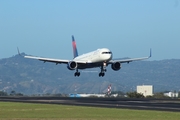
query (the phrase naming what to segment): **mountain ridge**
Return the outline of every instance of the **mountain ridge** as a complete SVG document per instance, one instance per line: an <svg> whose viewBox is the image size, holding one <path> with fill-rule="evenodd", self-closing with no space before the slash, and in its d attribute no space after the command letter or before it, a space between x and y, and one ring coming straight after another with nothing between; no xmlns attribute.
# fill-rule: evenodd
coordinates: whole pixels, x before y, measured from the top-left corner
<svg viewBox="0 0 180 120"><path fill-rule="evenodd" d="M45 63L41 61L23 58L23 57L18 55L14 55L14 56L7 58L0 59L0 90L4 91L9 92L13 90L25 94L40 94L53 93L51 94L60 93L102 93L107 92L107 88L110 83L113 91L123 91L121 92L135 91L137 85L154 85L154 92L163 91L175 91L173 90L179 91L180 89L179 84L180 86L180 59L170 59L154 61L140 61L132 62L128 64L122 64L122 68L118 71L113 71L110 66L107 67L107 71L105 77L99 77L100 68L96 68L84 70L80 70L82 76L78 77L74 77L74 72L76 71L71 71L67 69L66 65L63 64Z"/></svg>

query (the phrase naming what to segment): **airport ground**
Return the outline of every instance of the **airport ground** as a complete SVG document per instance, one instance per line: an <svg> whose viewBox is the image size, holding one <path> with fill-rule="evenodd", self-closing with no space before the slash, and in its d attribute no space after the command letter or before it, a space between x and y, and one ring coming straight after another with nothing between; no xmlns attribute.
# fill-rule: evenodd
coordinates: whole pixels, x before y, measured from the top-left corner
<svg viewBox="0 0 180 120"><path fill-rule="evenodd" d="M145 99L119 98L79 98L61 97L26 97L22 96L24 97L0 97L0 101L7 102L15 102L32 103L57 104L62 105L66 105L85 106L95 107L114 108L124 108L128 109L145 110L150 110L163 111L180 112L180 100L178 99Z"/></svg>
<svg viewBox="0 0 180 120"><path fill-rule="evenodd" d="M144 110L137 110L116 108L112 108L92 107L78 106L68 105L48 104L32 103L12 102L0 102L0 120L146 120L179 120L180 116L180 112L170 112L164 111Z"/></svg>

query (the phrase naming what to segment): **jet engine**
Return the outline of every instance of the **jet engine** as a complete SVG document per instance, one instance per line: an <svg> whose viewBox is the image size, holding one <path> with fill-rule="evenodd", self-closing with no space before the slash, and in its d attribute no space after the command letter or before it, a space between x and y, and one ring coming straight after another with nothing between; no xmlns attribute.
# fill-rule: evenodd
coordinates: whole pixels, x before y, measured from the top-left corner
<svg viewBox="0 0 180 120"><path fill-rule="evenodd" d="M67 66L68 69L71 70L75 70L77 67L77 63L74 61L70 61Z"/></svg>
<svg viewBox="0 0 180 120"><path fill-rule="evenodd" d="M120 70L121 68L121 63L119 62L115 62L111 64L111 68L116 71Z"/></svg>

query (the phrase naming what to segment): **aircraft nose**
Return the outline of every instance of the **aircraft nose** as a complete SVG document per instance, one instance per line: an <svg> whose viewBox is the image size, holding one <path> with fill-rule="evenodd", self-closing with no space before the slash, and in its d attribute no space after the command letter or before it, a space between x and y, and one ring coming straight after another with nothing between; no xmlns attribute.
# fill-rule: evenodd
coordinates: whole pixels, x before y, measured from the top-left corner
<svg viewBox="0 0 180 120"><path fill-rule="evenodd" d="M112 54L109 54L107 57L108 60L111 60L112 58Z"/></svg>
<svg viewBox="0 0 180 120"><path fill-rule="evenodd" d="M108 59L112 59L112 56L114 55L110 54L110 58Z"/></svg>

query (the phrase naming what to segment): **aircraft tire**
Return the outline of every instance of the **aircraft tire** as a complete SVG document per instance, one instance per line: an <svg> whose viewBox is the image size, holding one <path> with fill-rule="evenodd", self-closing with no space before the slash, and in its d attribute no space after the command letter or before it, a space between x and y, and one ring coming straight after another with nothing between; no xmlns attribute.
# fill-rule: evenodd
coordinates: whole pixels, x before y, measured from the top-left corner
<svg viewBox="0 0 180 120"><path fill-rule="evenodd" d="M75 78L77 75L79 77L80 76L80 72L75 72L74 74Z"/></svg>
<svg viewBox="0 0 180 120"><path fill-rule="evenodd" d="M99 77L102 77L106 74L101 72L100 72L99 75Z"/></svg>

